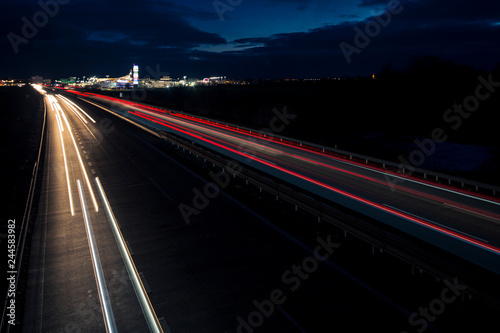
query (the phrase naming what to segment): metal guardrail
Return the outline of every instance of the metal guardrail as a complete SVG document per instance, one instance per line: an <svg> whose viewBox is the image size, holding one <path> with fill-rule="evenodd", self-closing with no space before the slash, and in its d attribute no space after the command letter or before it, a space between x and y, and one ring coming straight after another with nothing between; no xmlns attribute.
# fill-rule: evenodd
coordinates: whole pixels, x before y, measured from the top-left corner
<svg viewBox="0 0 500 333"><path fill-rule="evenodd" d="M418 168L410 165L406 165L351 152L310 142L276 134L243 126L240 126L225 122L193 114L178 110L168 109L154 105L132 101L133 103L157 109L185 115L202 120L249 132L255 134L260 135L265 138L273 138L277 141L290 143L305 148L339 157L374 167L380 167L388 171L392 171L402 176L411 176L437 183L443 183L453 187L471 190L477 192L485 191L496 197L500 195L500 187L442 173L431 170Z"/></svg>
<svg viewBox="0 0 500 333"><path fill-rule="evenodd" d="M47 106L43 97L44 105L44 115L39 149L37 159L33 168L27 202L25 208L19 234L19 239L17 240L16 257L16 272L17 272L15 281L16 291L19 286L19 277L21 276L23 259L27 233L29 228L29 221L31 217L31 210L35 194L41 155L45 142L47 110ZM11 326L8 322L7 318L8 294L6 297L2 313L2 319L0 325L0 331L7 333L9 332Z"/></svg>
<svg viewBox="0 0 500 333"><path fill-rule="evenodd" d="M438 278L452 280L458 275L463 282L469 286L467 293L500 308L500 295L495 295L490 292L496 287L485 278L491 272L485 272L462 259L408 235L383 226L378 223L354 216L351 212L347 212L319 198L315 198L313 194L306 193L260 173L252 170L240 164L241 168L238 173L231 175L254 185L279 199L294 205L296 210L300 209L318 218L318 222L323 221L331 224L349 234L353 235L359 239L394 256L407 263ZM158 131L157 136L166 140L205 161L224 170L232 161L209 150L167 132Z"/></svg>
<svg viewBox="0 0 500 333"><path fill-rule="evenodd" d="M452 279L458 276L469 286L468 293L482 299L500 308L500 295L493 295L490 290L496 290L494 286L490 285L486 276L494 274L466 260L406 233L395 229L395 228L365 217L356 217L356 213L345 209L330 201L308 192L304 189L291 188L283 181L239 164L243 169L232 177L239 177L280 199L284 200L309 213L318 217L318 221L323 220L368 243L387 252L404 261L441 279ZM193 142L168 132L163 131L145 122L138 123L131 119L118 115L123 119L162 139L164 139L198 157L224 170L231 160L208 148L197 145Z"/></svg>

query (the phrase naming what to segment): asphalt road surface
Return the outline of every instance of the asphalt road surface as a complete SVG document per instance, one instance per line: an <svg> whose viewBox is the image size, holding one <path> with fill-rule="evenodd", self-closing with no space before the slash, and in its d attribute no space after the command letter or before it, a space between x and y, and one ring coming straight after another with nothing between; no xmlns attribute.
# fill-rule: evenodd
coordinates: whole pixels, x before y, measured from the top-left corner
<svg viewBox="0 0 500 333"><path fill-rule="evenodd" d="M157 146L154 139L99 107L70 97L77 107L60 95L50 92L45 97L48 104L48 132L42 192L33 238L23 331L32 332L145 332L157 329L170 332L350 332L368 329L400 332L408 327L408 318L415 309L412 302L405 302L405 293L412 293L409 287L393 294L383 292L378 284L366 276L360 277L336 262L336 254L342 252L342 239L326 233L313 233L298 237L279 224L261 215L223 191L214 194L208 205L188 223L178 208L181 203L192 204L197 189L203 189L208 182ZM161 116L144 109L114 106L113 110L130 116L129 111L140 112L142 116L168 121L203 138L320 182L384 206L452 227L462 233L470 233L485 244L499 245L498 203L408 181L402 182L395 192L388 187L384 176L372 170L278 143L254 139L248 147L248 137L239 133L166 114ZM134 285L134 271L141 278L141 286Z"/></svg>

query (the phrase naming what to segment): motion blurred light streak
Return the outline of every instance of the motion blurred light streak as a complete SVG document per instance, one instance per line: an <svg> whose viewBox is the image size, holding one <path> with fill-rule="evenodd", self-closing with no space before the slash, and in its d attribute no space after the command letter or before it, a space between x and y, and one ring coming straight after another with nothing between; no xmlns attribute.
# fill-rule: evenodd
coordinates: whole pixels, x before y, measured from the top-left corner
<svg viewBox="0 0 500 333"><path fill-rule="evenodd" d="M103 310L103 316L107 332L111 333L118 332L114 317L103 271L97 246L95 240L92 227L90 221L85 203L85 199L80 180L78 178L77 183L79 192L82 211L84 219L93 266L95 276L102 310Z"/></svg>
<svg viewBox="0 0 500 333"><path fill-rule="evenodd" d="M69 176L67 161L64 144L62 123L60 126L60 134L63 157L64 161L66 178L68 190L71 212L72 216L75 216L73 202L71 191L71 188ZM60 115L56 114L56 118L60 117L58 116ZM59 118L58 121L60 121Z"/></svg>
<svg viewBox="0 0 500 333"><path fill-rule="evenodd" d="M61 109L61 113L65 122L74 145L75 150L84 176L88 186L94 206L96 212L98 212L98 205L90 182L84 165L75 140L71 131L71 128L64 112Z"/></svg>
<svg viewBox="0 0 500 333"><path fill-rule="evenodd" d="M97 176L95 180L108 218L116 241L130 278L144 315L151 332L162 333L163 331L155 312L143 285L121 232L101 183Z"/></svg>
<svg viewBox="0 0 500 333"><path fill-rule="evenodd" d="M58 113L56 113L56 119L60 132L64 132L64 128L61 121L60 117Z"/></svg>
<svg viewBox="0 0 500 333"><path fill-rule="evenodd" d="M298 173L276 165L260 158L244 153L206 138L202 136L177 127L157 118L131 111L130 113L142 118L146 119L201 140L231 152L240 155L288 174L307 181L313 184L317 185L344 196L391 214L447 235L485 249L494 253L500 254L500 249L485 243L460 234L443 227L427 222L406 214L397 211L347 192Z"/></svg>
<svg viewBox="0 0 500 333"><path fill-rule="evenodd" d="M244 147L251 151L250 146L253 146L268 150L288 156L292 157L296 159L324 167L329 169L363 179L367 181L386 186L386 181L370 177L341 168L337 167L301 156L274 149L256 142L250 141L223 133L218 132L211 129L205 129L211 133L216 133L225 137L245 142ZM395 189L420 196L434 201L454 205L453 201L448 200L403 186L394 184ZM472 207L464 206L467 210L488 216L490 218L498 220L500 216L493 214L488 215L488 213ZM295 146L263 137L255 136L261 139L273 142L277 144L297 148L303 151L311 152L301 147ZM473 196L463 193L452 191L448 189L443 189L443 190L466 196L498 205L499 203L479 197ZM169 121L165 116L159 115L156 117L144 112L136 111L136 113L146 114L153 119L159 119L163 121ZM373 170L376 168L365 168L367 169L382 174L387 174L379 170ZM226 127L216 124L213 126L227 129ZM312 152L318 155L326 156L326 154L322 154L318 152ZM229 129L230 131L239 132L234 129ZM427 184L423 184L430 187L432 185ZM432 186L439 189L442 189L440 187ZM249 134L250 136L254 136L253 134ZM198 126L193 124L193 126L199 127ZM196 132L201 135L201 132Z"/></svg>
<svg viewBox="0 0 500 333"><path fill-rule="evenodd" d="M78 118L86 124L88 123L84 117L70 104L65 101L66 104L71 111L76 115L77 115ZM60 98L60 96L56 96L59 98Z"/></svg>
<svg viewBox="0 0 500 333"><path fill-rule="evenodd" d="M82 109L77 105L76 104L65 97L61 95L57 95L58 97L62 99L69 105L75 108L76 108L75 111L78 112L76 109L77 109L86 116L91 122L96 123L96 121Z"/></svg>
<svg viewBox="0 0 500 333"><path fill-rule="evenodd" d="M312 147L306 145L302 146L295 142L280 138L280 140L271 136L251 131L230 125L222 125L216 122L183 114L177 114L170 113L170 117L175 117L182 118L196 122L200 124L206 124L207 126L216 127L229 131L242 134L253 137L262 141L266 141L285 146L300 150L305 152L335 160L340 163L348 165L354 165L360 168L381 174L415 183L437 189L479 200L496 205L500 205L500 200L478 193L473 193L464 189L459 189L443 184L437 184L424 179L415 179L409 175L402 174L388 170L381 170L377 167L351 160L347 161L344 159L325 152L320 151ZM151 107L141 105L142 108L146 108L150 112L156 112L158 116L164 118L164 112L158 111ZM125 104L126 100L121 102ZM384 182L385 186L388 183Z"/></svg>

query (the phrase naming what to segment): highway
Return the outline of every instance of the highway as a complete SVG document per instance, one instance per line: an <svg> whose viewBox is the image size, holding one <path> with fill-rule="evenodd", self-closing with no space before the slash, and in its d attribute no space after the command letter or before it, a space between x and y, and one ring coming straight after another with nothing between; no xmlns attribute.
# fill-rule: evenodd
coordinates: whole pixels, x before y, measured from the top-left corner
<svg viewBox="0 0 500 333"><path fill-rule="evenodd" d="M203 189L207 181L158 148L158 141L115 116L143 122L202 143L243 163L279 176L286 175L291 182L314 190L319 186L332 201L357 202L353 209L366 206L457 239L470 243L486 252L498 255L500 236L498 200L406 179L390 187L383 171L332 157L287 143L264 139L245 132L181 115L98 97L84 96L48 91L45 95L48 112L48 132L42 192L32 243L26 307L23 328L31 332L73 331L98 332L112 331L127 332L249 332L254 331L271 332L340 331L353 331L375 327L399 332L408 326L408 317L415 308L404 300L413 292L389 295L382 291L383 287L357 276L335 262L335 251L342 251L342 239L331 240L329 235L304 230L305 241L223 192L213 198L207 208L189 217L189 225L179 208L181 204L193 204L194 189ZM297 268L300 263L307 274Z"/></svg>
<svg viewBox="0 0 500 333"><path fill-rule="evenodd" d="M36 281L29 295L36 297L31 310L36 313L27 320L25 328L29 331L53 331L61 328L73 330L83 324L91 331L102 331L115 332L131 329L141 332L149 327L159 326L159 322L140 283L132 283L140 280L126 247L121 241L121 233L116 231L117 226L104 189L96 173L91 152L93 146L98 143L90 128L96 125L96 121L72 102L61 96L45 95L50 128L47 140L46 167L40 205L38 238L32 250L44 253L35 267ZM151 331L161 332L159 327Z"/></svg>
<svg viewBox="0 0 500 333"><path fill-rule="evenodd" d="M481 263L487 262L493 258L498 261L500 253L500 200L490 197L414 178L348 161L325 154L300 147L293 143L281 142L252 134L237 128L213 123L176 113L172 113L110 98L94 96L94 100L111 105L114 110L126 116L153 124L159 129L172 132L202 144L244 163L258 168L289 182L310 190L342 205L378 218L404 231L411 233L422 233L423 237L437 233L459 242L450 243L449 248L459 247L463 244L486 251L475 252L471 259ZM458 251L459 255L467 255L469 247L462 252ZM478 253L485 256L483 262L477 257Z"/></svg>

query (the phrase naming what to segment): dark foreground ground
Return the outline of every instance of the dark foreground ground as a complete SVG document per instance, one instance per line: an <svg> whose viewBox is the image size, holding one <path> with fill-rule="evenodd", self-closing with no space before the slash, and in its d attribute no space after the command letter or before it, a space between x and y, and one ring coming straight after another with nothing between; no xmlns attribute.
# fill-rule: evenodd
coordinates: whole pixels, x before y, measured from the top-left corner
<svg viewBox="0 0 500 333"><path fill-rule="evenodd" d="M28 85L23 87L0 87L0 110L2 117L0 124L1 132L2 179L2 196L0 214L0 246L1 258L0 267L1 271L0 298L3 309L7 289L6 278L7 272L7 243L8 221L15 220L16 234L18 238L27 201L32 172L38 155L43 121L43 101L41 95ZM23 298L24 288L22 278L16 292L16 298ZM36 197L32 213L36 212ZM16 313L20 313L20 307ZM16 244L20 241L16 239Z"/></svg>

